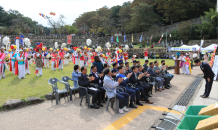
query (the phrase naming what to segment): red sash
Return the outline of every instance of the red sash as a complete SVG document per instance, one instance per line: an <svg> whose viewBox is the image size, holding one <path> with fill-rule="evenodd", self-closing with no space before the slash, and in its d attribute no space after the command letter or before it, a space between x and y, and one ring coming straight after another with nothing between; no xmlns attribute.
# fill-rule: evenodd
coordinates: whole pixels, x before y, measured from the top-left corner
<svg viewBox="0 0 218 130"><path fill-rule="evenodd" d="M15 75L18 75L18 61L15 61Z"/></svg>

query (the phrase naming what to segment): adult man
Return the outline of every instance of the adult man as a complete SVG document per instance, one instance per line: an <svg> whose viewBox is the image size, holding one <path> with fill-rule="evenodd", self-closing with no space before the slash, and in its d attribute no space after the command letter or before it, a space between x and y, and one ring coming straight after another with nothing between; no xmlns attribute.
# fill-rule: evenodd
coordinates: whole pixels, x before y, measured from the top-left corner
<svg viewBox="0 0 218 130"><path fill-rule="evenodd" d="M200 66L200 67L204 74L204 78L206 81L205 87L205 91L203 95L200 96L203 98L207 98L209 97L213 82L214 74L210 66L206 63L202 62L198 59L197 59L193 62L195 62L195 65Z"/></svg>
<svg viewBox="0 0 218 130"><path fill-rule="evenodd" d="M98 109L100 108L99 106L103 107L103 105L101 103L101 91L95 88L90 87L91 80L92 81L96 78L94 77L90 77L88 80L86 73L87 75L87 68L83 66L82 68L81 66L81 73L79 77L78 78L78 84L83 87L86 87L88 91L88 94L93 94L92 100L92 104L89 106L92 108ZM84 89L80 89L80 95L85 95L85 93L86 93Z"/></svg>
<svg viewBox="0 0 218 130"><path fill-rule="evenodd" d="M112 64L113 68L111 70L112 74L112 78L114 78L115 80L116 76L116 75L118 72L117 67L118 69L118 64L116 62Z"/></svg>
<svg viewBox="0 0 218 130"><path fill-rule="evenodd" d="M133 64L132 66L136 66L137 65L137 61L135 60L134 59Z"/></svg>
<svg viewBox="0 0 218 130"><path fill-rule="evenodd" d="M143 70L141 71L146 72L148 69L148 65L149 61L147 60L145 60L145 64L143 66Z"/></svg>
<svg viewBox="0 0 218 130"><path fill-rule="evenodd" d="M18 62L18 69L19 73L18 77L19 79L24 78L25 78L25 59L26 59L23 53L23 50L19 50L19 54L16 55L16 58Z"/></svg>
<svg viewBox="0 0 218 130"><path fill-rule="evenodd" d="M148 48L146 48L144 54L145 61L146 60L148 60L148 56L149 52L148 54Z"/></svg>
<svg viewBox="0 0 218 130"><path fill-rule="evenodd" d="M139 101L140 97L140 93L139 89L135 89L135 90L129 87L127 84L129 81L129 79L132 74L133 73L129 73L126 77L124 74L124 70L123 66L119 66L118 69L118 74L116 76L116 80L117 82L119 78L123 78L124 80L120 83L120 87L121 86L125 87L128 94L131 95L130 102L130 103L129 107L136 108L138 108L134 105L135 101L135 97L138 99L136 99L138 104L141 105L142 105ZM136 96L136 92L138 94L137 98Z"/></svg>
<svg viewBox="0 0 218 130"><path fill-rule="evenodd" d="M164 79L160 77L156 77L156 73L159 73L159 70L154 71L153 67L154 69L154 64L155 63L151 62L149 64L150 67L149 67L147 72L151 75L150 76L154 77L156 82L157 82L156 86L157 84L157 91L160 91L161 93L161 89L164 90L163 86L164 80Z"/></svg>
<svg viewBox="0 0 218 130"><path fill-rule="evenodd" d="M169 87L170 77L166 76L165 72L164 74L163 71L165 68L164 67L160 68L157 66L159 66L159 62L157 61L155 61L154 64L155 64L154 69L154 71L159 70L158 74L157 72L156 75L157 76L163 78L165 80L164 83L165 89L169 89Z"/></svg>
<svg viewBox="0 0 218 130"><path fill-rule="evenodd" d="M148 94L150 93L147 92L152 91L153 85L152 84L148 84L150 74L146 73L148 72L143 72L142 70L142 66L141 65L137 65L138 70L137 75L138 76L143 73L146 74L138 81L142 81L138 83L144 86L145 86L146 89L145 94L149 97L150 97L152 96Z"/></svg>
<svg viewBox="0 0 218 130"><path fill-rule="evenodd" d="M116 97L119 101L119 113L124 113L124 111L128 111L130 110L125 107L128 106L129 99L129 95L128 93L120 92L119 89L115 88L123 81L123 78L119 78L117 82L113 81L111 77L112 75L112 73L109 68L108 68L104 70L105 77L104 78L104 85L103 85L107 91L107 93L108 98L112 98L116 96ZM114 91L112 92L108 92L109 91ZM115 92L115 96L114 94Z"/></svg>
<svg viewBox="0 0 218 130"><path fill-rule="evenodd" d="M62 47L58 53L59 57L59 69L63 69L63 65L64 57L64 52Z"/></svg>
<svg viewBox="0 0 218 130"><path fill-rule="evenodd" d="M132 72L130 68L129 67L129 62L126 62L125 65L124 75L127 76L127 74Z"/></svg>
<svg viewBox="0 0 218 130"><path fill-rule="evenodd" d="M98 89L101 91L101 95L102 103L105 103L105 91L103 87L103 80L104 76L103 78L104 75L102 71L102 73L98 75L97 72L97 68L94 64L92 67L91 65L91 71L92 71L89 76L90 77L94 77L96 78L92 81L90 82L93 83L94 83L98 85Z"/></svg>
<svg viewBox="0 0 218 130"><path fill-rule="evenodd" d="M170 77L170 82L174 76L174 75L167 73L167 71L168 65L165 66L165 60L162 60L161 63L160 68L162 69L163 68L162 74L167 76Z"/></svg>
<svg viewBox="0 0 218 130"><path fill-rule="evenodd" d="M2 76L2 78L5 78L5 68L6 70L5 65L5 59L4 61L5 57L4 49L5 49L3 46L0 48L0 80Z"/></svg>
<svg viewBox="0 0 218 130"><path fill-rule="evenodd" d="M145 102L149 104L153 104L153 102L149 101L145 93L145 92L147 93L148 91L146 87L141 85L141 84L138 83L145 74L143 73L142 73L138 76L137 77L138 69L136 66L132 66L131 68L133 72L132 73L132 74L129 79L129 83L130 83L136 86L135 90L136 90L137 93L137 89L139 89L141 93L141 95ZM140 94L139 95L136 93L136 100L138 95L139 97L138 99L141 99ZM140 102L136 103L138 102L135 103L137 104Z"/></svg>

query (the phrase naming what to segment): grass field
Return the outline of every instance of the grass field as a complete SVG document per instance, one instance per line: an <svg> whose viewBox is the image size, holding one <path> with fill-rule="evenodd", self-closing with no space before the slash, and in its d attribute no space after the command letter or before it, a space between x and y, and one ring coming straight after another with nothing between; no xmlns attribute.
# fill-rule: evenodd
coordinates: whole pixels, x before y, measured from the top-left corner
<svg viewBox="0 0 218 130"><path fill-rule="evenodd" d="M63 70L61 70L57 69L56 71L52 71L51 68L43 68L43 76L37 77L34 72L35 72L35 65L30 66L30 75L26 75L25 79L18 79L18 76L13 74L13 73L6 70L6 79L1 79L0 82L0 106L10 99L25 99L25 98L34 96L35 97L44 97L44 95L50 92L52 92L52 88L48 83L49 78L54 77L55 77L61 80L62 75L63 76L67 76L71 77L71 75L73 71L73 66L74 66L72 62L70 62L66 67L65 65ZM174 65L174 61L170 59L171 60L166 60L166 64L170 66ZM59 89L63 89L64 87L65 86L61 84L58 84ZM136 60L140 60L142 66L144 64L144 60L142 59L138 59ZM156 61L153 59L149 59L150 62ZM90 73L90 69L88 69L88 73ZM73 82L70 82L71 85L73 85ZM161 61L161 59L158 59L158 61ZM130 63L130 67L132 64L133 63Z"/></svg>

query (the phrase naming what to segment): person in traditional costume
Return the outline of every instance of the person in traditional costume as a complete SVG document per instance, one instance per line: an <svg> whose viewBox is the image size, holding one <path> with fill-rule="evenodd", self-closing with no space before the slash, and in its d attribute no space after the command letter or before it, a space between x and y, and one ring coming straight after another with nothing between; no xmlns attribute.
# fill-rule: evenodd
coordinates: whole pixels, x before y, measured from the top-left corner
<svg viewBox="0 0 218 130"><path fill-rule="evenodd" d="M36 69L35 73L38 77L40 75L41 77L42 75L43 62L42 59L43 55L42 52L42 48L43 44L41 42L40 45L37 45L36 50L36 55L35 53L36 60L35 58L36 65ZM38 74L39 72L39 75Z"/></svg>
<svg viewBox="0 0 218 130"><path fill-rule="evenodd" d="M80 67L83 67L84 65L84 61L85 59L83 51L85 50L83 50L80 54Z"/></svg>
<svg viewBox="0 0 218 130"><path fill-rule="evenodd" d="M186 55L185 62L185 73L186 75L190 75L189 67L190 61L189 55Z"/></svg>
<svg viewBox="0 0 218 130"><path fill-rule="evenodd" d="M128 57L129 55L127 51L128 50L124 51L124 63L128 62Z"/></svg>
<svg viewBox="0 0 218 130"><path fill-rule="evenodd" d="M68 56L70 56L68 52L68 49L66 48L64 48L64 57L65 57L64 61L64 65L68 65L70 57Z"/></svg>
<svg viewBox="0 0 218 130"><path fill-rule="evenodd" d="M63 69L64 56L64 52L62 47L58 53L59 57L59 69Z"/></svg>
<svg viewBox="0 0 218 130"><path fill-rule="evenodd" d="M56 70L57 63L55 62L57 62L57 58L58 56L55 52L55 50L53 50L51 54L51 68L52 70Z"/></svg>
<svg viewBox="0 0 218 130"><path fill-rule="evenodd" d="M6 78L5 75L6 66L5 65L5 56L4 49L6 49L2 46L0 49L0 80L2 78Z"/></svg>
<svg viewBox="0 0 218 130"><path fill-rule="evenodd" d="M25 62L26 58L24 54L23 55L23 51L24 50L20 49L18 55L17 53L16 58L18 62L18 79L22 79L23 78L24 80L25 76Z"/></svg>
<svg viewBox="0 0 218 130"><path fill-rule="evenodd" d="M15 75L15 69L16 55L17 55L16 50L16 46L15 45L11 45L11 47L10 47L12 50L10 54L10 60L11 58L10 67L10 71L12 71Z"/></svg>
<svg viewBox="0 0 218 130"><path fill-rule="evenodd" d="M29 60L28 61L29 65L32 65L32 52L31 48L28 48L28 49L27 53L28 51L28 56Z"/></svg>
<svg viewBox="0 0 218 130"><path fill-rule="evenodd" d="M182 74L185 74L185 58L186 58L184 54L185 53L182 53L179 59L180 61L181 59L180 66L181 70L182 68Z"/></svg>
<svg viewBox="0 0 218 130"><path fill-rule="evenodd" d="M25 57L25 74L28 74L29 76L30 72L29 67L29 62L27 61L31 59L30 58L28 52L27 53L28 49L26 48L23 49L23 54Z"/></svg>
<svg viewBox="0 0 218 130"><path fill-rule="evenodd" d="M149 56L148 48L146 48L144 54L145 61L146 60L148 60L148 54Z"/></svg>
<svg viewBox="0 0 218 130"><path fill-rule="evenodd" d="M132 62L136 60L136 55L133 55L131 63L134 63Z"/></svg>
<svg viewBox="0 0 218 130"><path fill-rule="evenodd" d="M117 51L119 52L117 56L118 65L120 64L118 63L123 63L123 59L122 50Z"/></svg>
<svg viewBox="0 0 218 130"><path fill-rule="evenodd" d="M94 57L98 55L97 54L94 49L92 49L91 62L92 64L94 61Z"/></svg>
<svg viewBox="0 0 218 130"><path fill-rule="evenodd" d="M80 54L80 50L81 51L78 47L74 53L73 53L75 60L75 65L79 65Z"/></svg>
<svg viewBox="0 0 218 130"><path fill-rule="evenodd" d="M42 47L44 48L43 49L42 48L43 52L42 56L43 55L44 66L45 68L49 68L49 58L45 57L49 54L46 47Z"/></svg>

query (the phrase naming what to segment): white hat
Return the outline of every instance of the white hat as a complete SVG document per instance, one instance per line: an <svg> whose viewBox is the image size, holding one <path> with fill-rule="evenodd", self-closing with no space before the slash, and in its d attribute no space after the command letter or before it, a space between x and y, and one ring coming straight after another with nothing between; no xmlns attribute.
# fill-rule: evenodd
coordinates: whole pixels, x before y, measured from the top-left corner
<svg viewBox="0 0 218 130"><path fill-rule="evenodd" d="M24 47L23 50L28 48Z"/></svg>
<svg viewBox="0 0 218 130"><path fill-rule="evenodd" d="M24 50L20 49L19 52L20 52Z"/></svg>
<svg viewBox="0 0 218 130"><path fill-rule="evenodd" d="M3 45L0 49L5 49Z"/></svg>

